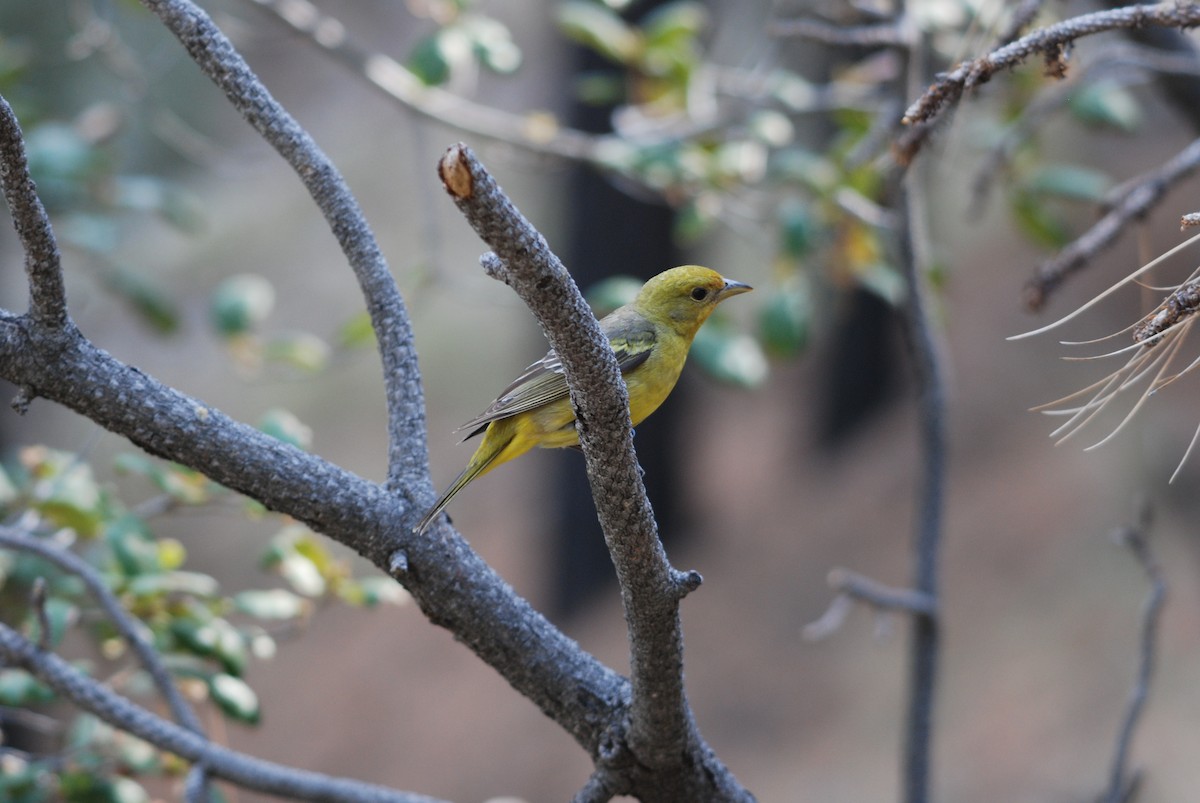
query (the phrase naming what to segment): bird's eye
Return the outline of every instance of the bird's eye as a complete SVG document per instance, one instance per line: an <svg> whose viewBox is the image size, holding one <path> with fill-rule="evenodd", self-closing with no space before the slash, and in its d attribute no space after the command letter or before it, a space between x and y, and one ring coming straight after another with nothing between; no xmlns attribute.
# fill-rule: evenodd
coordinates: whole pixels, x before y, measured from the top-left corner
<svg viewBox="0 0 1200 803"><path fill-rule="evenodd" d="M691 292L691 298L696 301L703 301L709 296L709 290L705 287L696 287Z"/></svg>

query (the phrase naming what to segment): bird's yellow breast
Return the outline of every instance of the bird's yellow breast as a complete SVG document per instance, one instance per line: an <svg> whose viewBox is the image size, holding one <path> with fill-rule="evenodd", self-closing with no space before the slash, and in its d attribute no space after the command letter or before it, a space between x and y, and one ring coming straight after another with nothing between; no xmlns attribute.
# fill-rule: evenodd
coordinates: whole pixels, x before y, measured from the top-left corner
<svg viewBox="0 0 1200 803"><path fill-rule="evenodd" d="M672 391L681 373L691 339L659 336L650 355L644 363L624 376L629 395L631 423L636 426L658 408Z"/></svg>

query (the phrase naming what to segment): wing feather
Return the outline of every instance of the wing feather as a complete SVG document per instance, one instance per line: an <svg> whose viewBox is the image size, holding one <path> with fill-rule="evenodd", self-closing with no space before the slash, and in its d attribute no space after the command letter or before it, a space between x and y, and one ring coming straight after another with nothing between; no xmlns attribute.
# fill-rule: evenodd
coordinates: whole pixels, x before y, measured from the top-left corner
<svg viewBox="0 0 1200 803"><path fill-rule="evenodd" d="M465 440L483 431L491 422L510 417L567 397L568 388L560 358L554 350L550 350L543 358L533 363L499 394L498 398L484 411L458 428L456 432L470 430ZM600 322L610 340L622 374L627 373L643 363L650 355L656 340L656 332L652 323L639 318L631 319L618 312Z"/></svg>

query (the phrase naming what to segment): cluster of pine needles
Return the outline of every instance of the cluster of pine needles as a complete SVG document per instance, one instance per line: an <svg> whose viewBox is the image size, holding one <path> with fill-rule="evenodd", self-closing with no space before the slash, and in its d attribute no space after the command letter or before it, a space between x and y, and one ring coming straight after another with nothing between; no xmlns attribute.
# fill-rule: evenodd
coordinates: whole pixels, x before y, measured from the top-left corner
<svg viewBox="0 0 1200 803"><path fill-rule="evenodd" d="M1080 316L1124 287L1134 285L1165 294L1163 301L1152 311L1127 327L1100 338L1081 341L1060 341L1066 346L1092 346L1130 335L1133 342L1108 352L1081 357L1067 357L1068 360L1105 360L1128 356L1122 365L1095 383L1054 401L1032 408L1045 414L1067 418L1050 434L1059 444L1080 433L1120 399L1134 398L1133 403L1115 428L1085 450L1099 448L1120 433L1152 396L1200 366L1200 355L1185 364L1179 356L1200 313L1200 266L1179 284L1163 287L1150 286L1142 280L1143 276L1174 255L1200 240L1200 235L1196 235L1136 270L1066 316L1044 327L1009 338L1015 340L1035 336L1055 329ZM1173 483L1200 439L1199 425L1170 479Z"/></svg>

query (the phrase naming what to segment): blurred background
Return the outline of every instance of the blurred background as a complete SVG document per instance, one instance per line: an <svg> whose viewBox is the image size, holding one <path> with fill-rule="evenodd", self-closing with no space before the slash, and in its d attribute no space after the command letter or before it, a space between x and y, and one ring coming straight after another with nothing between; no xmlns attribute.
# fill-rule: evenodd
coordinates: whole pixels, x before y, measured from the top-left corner
<svg viewBox="0 0 1200 803"><path fill-rule="evenodd" d="M482 246L439 186L434 164L449 144L466 140L585 286L617 274L640 281L676 263L702 262L757 289L727 306L666 406L636 430L639 455L674 566L701 571L705 585L683 603L688 693L702 731L718 755L760 800L866 801L897 798L907 664L907 622L860 609L822 642L801 634L829 605L828 571L844 566L896 587L908 584L919 458L914 383L896 312L898 272L853 199L871 206L879 157L855 168L846 155L872 131L868 113L889 108L878 88L900 79L885 58L766 34L772 19L808 12L849 20L845 3L787 6L764 1L686 4L696 22L678 33L702 63L657 84L621 60L616 19L646 22L655 5L533 2L336 2L285 6L296 20L313 10L339 21L355 49L389 55L428 81L554 137L553 124L629 137L708 137L694 154L605 154L583 165L501 137L483 137L410 110L253 2L203 3L270 89L338 165L361 203L406 298L422 363L434 481L444 488L470 457L454 432L546 348L535 322L510 291L478 269ZM1059 339L1084 340L1124 328L1155 305L1162 293L1128 291L1058 333L1011 343L1004 339L1063 315L1181 239L1176 220L1196 208L1193 179L1032 316L1021 294L1033 267L1092 222L1102 192L1165 161L1195 135L1149 76L1132 70L1092 94L1100 110L1063 106L1013 158L981 213L972 181L987 154L1030 98L1055 88L1034 63L971 98L917 165L926 221L933 311L947 372L950 448L942 571L944 630L934 759L935 797L945 800L1086 801L1102 790L1136 666L1146 575L1110 537L1148 499L1154 514L1151 545L1169 586L1151 698L1133 744L1145 801L1191 800L1200 781L1195 755L1200 714L1200 546L1195 537L1197 461L1168 483L1200 418L1187 379L1154 397L1115 439L1092 452L1103 425L1055 449L1050 421L1028 410L1100 379L1111 367L1063 361ZM0 0L0 79L28 134L38 180L64 248L71 313L85 334L117 357L245 422L284 421L316 453L372 480L385 477L384 399L375 348L360 335L362 300L336 243L297 179L238 117L151 15L132 2ZM302 623L278 634L274 658L249 662L244 675L262 703L257 727L205 719L230 746L269 759L460 801L569 799L588 776L591 762L568 737L412 605L361 609L322 600ZM626 629L576 454L535 453L472 485L450 508L456 528L523 595L606 664L627 671ZM189 568L218 577L224 593L285 583L262 572L259 559L283 524L222 501L155 519L154 534L185 545ZM0 417L7 455L35 443L85 456L102 482L136 503L146 484L110 468L128 444L49 402L35 402L25 417ZM939 57L985 50L1006 3L922 3ZM706 83L757 89L712 93L718 116L671 129L632 114L633 99L704 105ZM27 303L15 237L3 231L2 306L19 311ZM1186 254L1152 282L1179 282L1193 269ZM836 80L851 96L826 103L817 88ZM375 570L330 545L361 576ZM1047 176L1033 165L1076 168ZM787 93L819 92L787 106ZM610 283L598 304L621 295Z"/></svg>

